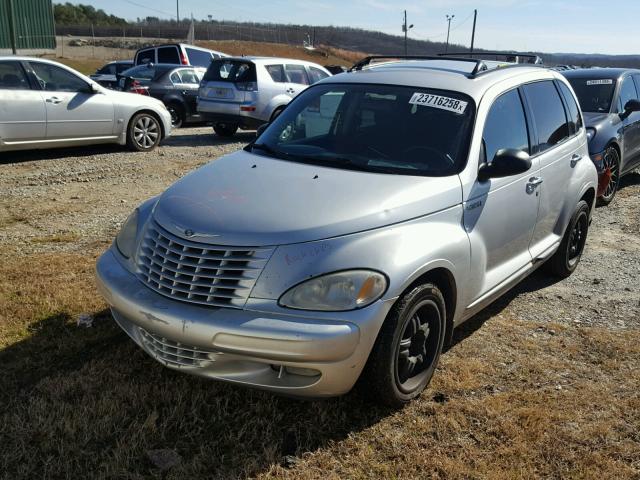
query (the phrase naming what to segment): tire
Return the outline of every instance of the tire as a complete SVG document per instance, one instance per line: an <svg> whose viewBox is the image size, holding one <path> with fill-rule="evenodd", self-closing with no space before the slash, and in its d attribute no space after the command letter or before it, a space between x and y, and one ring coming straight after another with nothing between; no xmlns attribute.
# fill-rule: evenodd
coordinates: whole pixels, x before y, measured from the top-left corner
<svg viewBox="0 0 640 480"><path fill-rule="evenodd" d="M277 107L273 112L270 118L269 123L273 122L282 112L284 109L284 107L280 106L282 107Z"/></svg>
<svg viewBox="0 0 640 480"><path fill-rule="evenodd" d="M604 193L598 197L597 202L598 206L605 206L610 204L617 193L620 177L620 157L615 147L609 146L605 151L603 155L603 162L610 177L609 183Z"/></svg>
<svg viewBox="0 0 640 480"><path fill-rule="evenodd" d="M218 123L213 126L213 129L218 136L227 138L231 137L235 134L238 129L238 125L232 124L228 124Z"/></svg>
<svg viewBox="0 0 640 480"><path fill-rule="evenodd" d="M127 145L131 150L144 152L153 150L160 142L162 138L162 132L159 120L150 113L143 112L135 115L131 120L128 127L127 136Z"/></svg>
<svg viewBox="0 0 640 480"><path fill-rule="evenodd" d="M562 241L558 249L550 259L548 263L548 270L553 274L559 277L564 278L570 276L577 267L585 247L589 225L589 205L582 199L578 204L566 230Z"/></svg>
<svg viewBox="0 0 640 480"><path fill-rule="evenodd" d="M182 127L185 121L185 112L184 108L180 105L176 103L171 103L166 107L169 112L171 116L172 127L177 129Z"/></svg>
<svg viewBox="0 0 640 480"><path fill-rule="evenodd" d="M428 283L417 286L398 300L388 315L380 331L362 376L361 384L369 398L393 407L401 407L419 395L429 383L436 368L443 346L446 327L446 315L445 302L441 292L434 284Z"/></svg>

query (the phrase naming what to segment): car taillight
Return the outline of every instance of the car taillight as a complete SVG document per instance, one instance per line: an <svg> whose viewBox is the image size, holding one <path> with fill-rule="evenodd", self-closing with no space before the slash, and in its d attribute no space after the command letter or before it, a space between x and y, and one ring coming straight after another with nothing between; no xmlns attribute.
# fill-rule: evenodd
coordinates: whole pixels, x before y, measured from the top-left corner
<svg viewBox="0 0 640 480"><path fill-rule="evenodd" d="M182 66L183 65L189 65L188 61L184 53L182 52L180 52L180 57Z"/></svg>
<svg viewBox="0 0 640 480"><path fill-rule="evenodd" d="M133 93L144 95L149 95L148 88L149 87L143 86L141 85L139 81L135 80L131 84L130 88L130 92Z"/></svg>
<svg viewBox="0 0 640 480"><path fill-rule="evenodd" d="M258 90L257 86L257 82L244 82L240 83L236 83L235 85L238 90L247 91L256 91Z"/></svg>

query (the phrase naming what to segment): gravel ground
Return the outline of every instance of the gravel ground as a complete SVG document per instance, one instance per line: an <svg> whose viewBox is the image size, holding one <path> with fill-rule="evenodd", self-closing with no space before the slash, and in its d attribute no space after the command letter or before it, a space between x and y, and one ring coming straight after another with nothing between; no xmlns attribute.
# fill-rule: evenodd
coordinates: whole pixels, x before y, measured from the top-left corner
<svg viewBox="0 0 640 480"><path fill-rule="evenodd" d="M230 140L223 140L212 134L211 129L202 127L177 130L157 151L146 153L132 153L116 146L111 146L3 154L0 164L0 245L4 250L27 256L33 253L57 251L79 252L97 248L110 242L121 223L135 206L145 199L162 191L178 178L210 160L242 147L253 138L253 132L242 132ZM637 205L640 194L640 174L636 172L623 178L623 187L610 207L596 209L582 264L569 279L554 283L540 271L524 282L502 300L507 311L522 319L540 322L607 326L612 329L640 328L640 255L640 210Z"/></svg>

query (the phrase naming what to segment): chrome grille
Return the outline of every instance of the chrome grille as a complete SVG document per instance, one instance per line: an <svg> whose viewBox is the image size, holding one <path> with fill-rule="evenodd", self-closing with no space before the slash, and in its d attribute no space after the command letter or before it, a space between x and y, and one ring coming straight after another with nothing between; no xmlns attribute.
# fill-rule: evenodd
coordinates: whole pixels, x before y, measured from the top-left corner
<svg viewBox="0 0 640 480"><path fill-rule="evenodd" d="M147 228L138 253L139 278L151 288L163 295L186 302L222 307L242 308L266 262L273 252L273 248L262 248L217 246L185 240L170 233L153 221Z"/></svg>
<svg viewBox="0 0 640 480"><path fill-rule="evenodd" d="M144 346L155 358L163 363L174 366L202 367L205 363L210 361L209 355L217 352L202 350L192 346L184 345L178 342L174 342L156 334L153 334L139 327L140 337Z"/></svg>

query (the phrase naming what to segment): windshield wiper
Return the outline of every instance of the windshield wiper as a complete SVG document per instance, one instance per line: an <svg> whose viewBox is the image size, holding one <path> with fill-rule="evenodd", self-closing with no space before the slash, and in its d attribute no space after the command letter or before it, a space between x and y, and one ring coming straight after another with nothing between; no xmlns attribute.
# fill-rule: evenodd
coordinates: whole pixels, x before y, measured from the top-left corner
<svg viewBox="0 0 640 480"><path fill-rule="evenodd" d="M288 156L288 154L284 152L275 149L268 145L264 143L254 143L250 145L251 150L255 149L263 151L273 157L278 158L284 158Z"/></svg>

